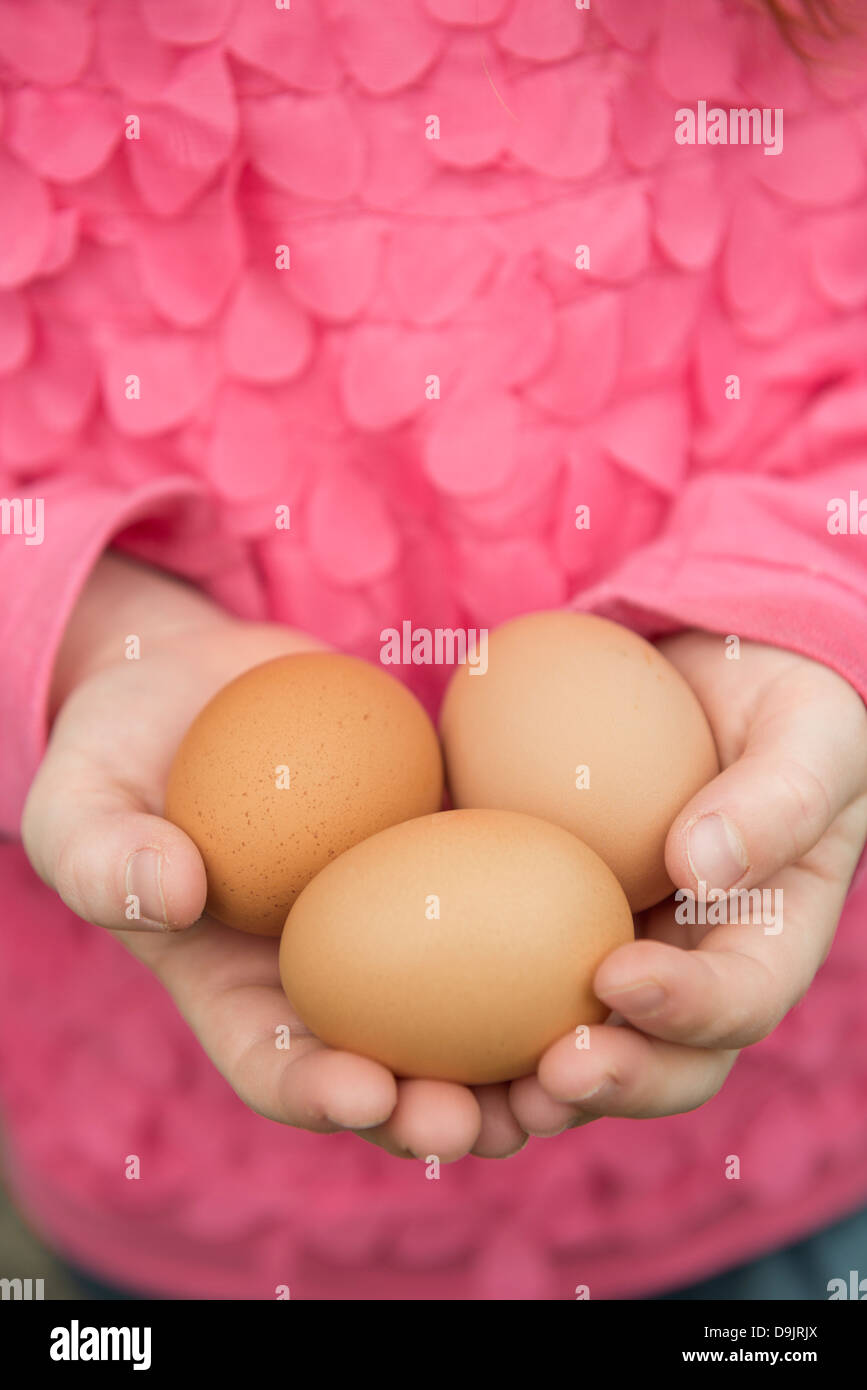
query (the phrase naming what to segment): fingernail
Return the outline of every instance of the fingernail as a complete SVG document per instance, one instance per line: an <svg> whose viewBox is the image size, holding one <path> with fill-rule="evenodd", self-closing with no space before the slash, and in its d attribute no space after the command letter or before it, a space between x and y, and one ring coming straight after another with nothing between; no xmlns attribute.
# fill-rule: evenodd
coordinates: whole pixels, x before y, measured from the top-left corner
<svg viewBox="0 0 867 1390"><path fill-rule="evenodd" d="M339 1119L326 1112L324 1118L331 1123L336 1125L343 1129L355 1132L375 1128L385 1122L381 1120L370 1120L366 1119L363 1121L358 1120L354 1121L346 1118Z"/></svg>
<svg viewBox="0 0 867 1390"><path fill-rule="evenodd" d="M127 861L125 880L127 896L134 895L138 901L138 916L129 918L131 927L167 929L167 916L162 887L162 853L151 846L133 853Z"/></svg>
<svg viewBox="0 0 867 1390"><path fill-rule="evenodd" d="M525 1134L518 1146L514 1148L507 1153L501 1156L504 1160L515 1156L523 1150L527 1145L529 1141L529 1134Z"/></svg>
<svg viewBox="0 0 867 1390"><path fill-rule="evenodd" d="M690 867L697 880L705 882L710 888L729 889L740 879L749 867L747 855L737 830L727 817L718 812L700 817L694 822L689 830L687 840L687 855Z"/></svg>
<svg viewBox="0 0 867 1390"><path fill-rule="evenodd" d="M606 1076L597 1082L589 1089L578 1095L570 1097L570 1103L576 1104L580 1104L592 1098L601 1097L602 1093L607 1089L611 1089L612 1081L610 1077Z"/></svg>
<svg viewBox="0 0 867 1390"><path fill-rule="evenodd" d="M662 1007L668 997L665 988L656 981L641 981L633 985L614 986L603 991L604 1002L630 1017L647 1016L656 1012Z"/></svg>

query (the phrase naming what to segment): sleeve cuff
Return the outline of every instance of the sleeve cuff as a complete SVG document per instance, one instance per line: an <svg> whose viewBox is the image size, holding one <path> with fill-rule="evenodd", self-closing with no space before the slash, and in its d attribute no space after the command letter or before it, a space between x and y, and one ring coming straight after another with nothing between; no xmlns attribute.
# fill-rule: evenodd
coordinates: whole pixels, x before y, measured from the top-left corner
<svg viewBox="0 0 867 1390"><path fill-rule="evenodd" d="M26 545L21 535L0 538L0 590L5 595L0 611L0 647L4 661L4 678L0 686L0 766L4 772L0 789L0 833L15 839L25 798L46 746L48 698L56 654L70 615L92 569L105 549L124 531L124 550L193 576L200 567L205 546L215 553L213 517L207 529L201 524L210 507L200 484L189 478L167 479L152 482L132 492L89 487L86 496L62 486L44 493L44 536L40 544Z"/></svg>
<svg viewBox="0 0 867 1390"><path fill-rule="evenodd" d="M754 559L691 554L676 557L650 550L628 562L616 575L576 597L573 607L610 618L653 638L688 627L753 640L797 652L838 672L867 700L867 601L835 580L799 565L768 564Z"/></svg>

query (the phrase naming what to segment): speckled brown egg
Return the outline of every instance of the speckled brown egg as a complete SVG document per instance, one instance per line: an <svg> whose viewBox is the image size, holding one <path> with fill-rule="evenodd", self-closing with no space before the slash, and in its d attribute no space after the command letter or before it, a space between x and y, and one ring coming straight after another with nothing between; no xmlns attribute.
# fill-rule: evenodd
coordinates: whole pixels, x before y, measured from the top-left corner
<svg viewBox="0 0 867 1390"><path fill-rule="evenodd" d="M609 865L623 887L634 912L665 899L673 888L663 861L668 828L688 801L720 771L714 741L705 713L688 683L654 646L624 626L598 617L570 612L552 612L515 618L489 634L487 672L473 675L470 667L457 668L446 693L440 723L449 791L454 806L518 810L550 820L579 836Z"/></svg>
<svg viewBox="0 0 867 1390"><path fill-rule="evenodd" d="M356 842L402 820L439 809L443 790L442 761L435 730L415 696L381 668L356 658L325 652L307 652L273 659L246 672L219 691L196 718L183 740L169 772L165 816L188 834L202 854L208 879L207 911L222 922L246 932L278 936L291 905L317 872Z"/></svg>
<svg viewBox="0 0 867 1390"><path fill-rule="evenodd" d="M624 894L611 872L588 846L557 826L512 812L457 810L427 816L394 826L360 843L332 863L308 885L289 914L280 945L280 969L284 991L305 1025L330 1046L369 1056L404 1077L425 1077L474 1084L503 1081L533 1072L547 1046L578 1027L601 1022L609 1012L591 989L595 971L610 950L633 939L633 922Z"/></svg>

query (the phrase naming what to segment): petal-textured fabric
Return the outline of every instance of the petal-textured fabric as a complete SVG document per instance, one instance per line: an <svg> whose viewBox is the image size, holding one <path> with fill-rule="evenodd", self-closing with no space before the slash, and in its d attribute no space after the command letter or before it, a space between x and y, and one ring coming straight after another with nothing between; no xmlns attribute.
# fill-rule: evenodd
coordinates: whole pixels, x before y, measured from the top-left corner
<svg viewBox="0 0 867 1390"><path fill-rule="evenodd" d="M44 694L61 631L89 570L109 543L192 580L240 617L288 622L375 660L383 626L485 627L530 609L574 603L655 633L690 624L786 645L832 665L866 694L864 534L830 535L827 499L864 495L867 440L867 56L854 39L800 58L757 4L724 0L347 0L0 0L0 494L45 498L48 530L41 548L1 535L0 826L11 838L45 739ZM804 1002L765 1043L747 1050L721 1094L697 1113L642 1123L640 1162L632 1122L611 1120L528 1148L503 1165L468 1158L436 1183L351 1136L321 1137L276 1126L249 1112L212 1068L159 986L108 937L76 920L37 880L17 844L0 846L0 1101L12 1185L42 1230L102 1277L156 1293L266 1299L285 1282L296 1297L571 1298L580 1283L599 1297L652 1293L792 1239L867 1196L867 947L862 929L867 873L856 878L836 946ZM435 712L448 671L416 668L401 673ZM783 110L782 149L766 152L761 112ZM117 1182L117 1154L139 1153L146 1182ZM721 110L727 140L709 140L698 104ZM759 143L729 140L740 107ZM722 1155L741 1155L741 1181L722 1181ZM694 143L675 138L685 107L695 122Z"/></svg>
<svg viewBox="0 0 867 1390"><path fill-rule="evenodd" d="M46 179L72 183L86 177L100 168L121 136L119 102L101 93L73 87L56 89L28 86L11 95L6 114L5 138L9 148Z"/></svg>
<svg viewBox="0 0 867 1390"><path fill-rule="evenodd" d="M0 286L8 287L27 283L37 270L49 241L51 225L51 200L45 182L4 148L0 153L0 199L5 210L0 229Z"/></svg>
<svg viewBox="0 0 867 1390"><path fill-rule="evenodd" d="M298 374L307 363L312 347L312 333L309 319L305 311L286 296L275 294L272 280L255 269L249 269L238 282L235 293L224 320L222 339L226 367L238 377L266 383L286 380Z"/></svg>
<svg viewBox="0 0 867 1390"><path fill-rule="evenodd" d="M21 365L29 355L33 337L32 316L27 299L15 289L0 291L0 374L12 371Z"/></svg>

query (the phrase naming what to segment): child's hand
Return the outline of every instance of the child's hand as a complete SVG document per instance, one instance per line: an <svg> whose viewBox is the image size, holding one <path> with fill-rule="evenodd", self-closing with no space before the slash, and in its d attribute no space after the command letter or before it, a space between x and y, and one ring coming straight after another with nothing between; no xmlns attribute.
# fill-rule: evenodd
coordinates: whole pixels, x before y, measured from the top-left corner
<svg viewBox="0 0 867 1390"><path fill-rule="evenodd" d="M829 951L847 890L867 836L867 712L859 696L841 677L812 661L779 649L742 642L740 660L726 660L724 638L691 632L660 643L660 648L693 686L711 722L724 771L692 800L670 829L665 862L677 887L696 890L699 878L711 889L763 887L782 890L783 926L778 935L759 924L694 927L676 924L672 899L643 915L640 940L613 951L596 973L595 992L625 1023L591 1028L589 1049L578 1050L571 1035L550 1047L536 1075L511 1084L510 1101L517 1120L530 1134L551 1134L602 1116L654 1117L699 1107L719 1090L741 1048L765 1037L804 994ZM707 818L724 814L731 829Z"/></svg>
<svg viewBox="0 0 867 1390"><path fill-rule="evenodd" d="M277 1121L322 1133L352 1128L393 1153L452 1160L471 1151L494 1158L516 1150L525 1139L508 1107L506 1087L469 1088L432 1081L397 1081L386 1068L368 1059L327 1049L292 1015L278 978L278 940L245 935L201 916L206 896L205 870L197 849L182 831L161 818L165 780L174 753L193 716L222 685L247 668L274 656L319 645L312 638L280 627L237 622L180 583L109 556L99 566L74 615L58 660L52 703L58 709L47 753L31 788L21 826L26 852L38 873L80 917L108 929L158 976L217 1068L249 1107ZM141 659L125 659L125 638L134 633L141 638ZM124 911L130 892L141 900L141 921L128 921ZM290 1024L290 1049L277 1048L278 1026Z"/></svg>

